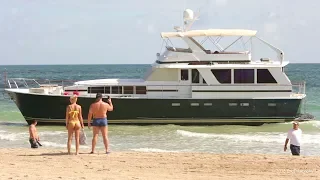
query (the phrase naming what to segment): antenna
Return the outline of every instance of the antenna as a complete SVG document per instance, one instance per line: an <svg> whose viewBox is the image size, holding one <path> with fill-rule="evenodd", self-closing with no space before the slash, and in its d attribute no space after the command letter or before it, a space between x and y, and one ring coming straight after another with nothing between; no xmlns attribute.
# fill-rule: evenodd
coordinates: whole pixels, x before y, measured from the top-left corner
<svg viewBox="0 0 320 180"><path fill-rule="evenodd" d="M198 20L198 18L200 15L200 10L199 12L195 14L191 9L185 9L183 13L183 23L182 28L178 26L174 26L174 28L177 32L181 32L188 31L196 20Z"/></svg>
<svg viewBox="0 0 320 180"><path fill-rule="evenodd" d="M193 23L197 20L198 20L198 18L200 15L200 13L195 14L191 9L186 9L183 13L184 26L183 30L186 31L188 31L191 27Z"/></svg>

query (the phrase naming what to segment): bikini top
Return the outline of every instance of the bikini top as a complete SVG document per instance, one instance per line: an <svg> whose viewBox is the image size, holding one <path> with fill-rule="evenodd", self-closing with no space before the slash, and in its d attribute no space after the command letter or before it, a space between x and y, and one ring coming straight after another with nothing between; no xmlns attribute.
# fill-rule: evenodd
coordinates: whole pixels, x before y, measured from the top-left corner
<svg viewBox="0 0 320 180"><path fill-rule="evenodd" d="M69 114L73 113L72 118L78 117L76 116L80 113L79 112L78 110L73 110L72 111L71 106L69 106L70 108Z"/></svg>

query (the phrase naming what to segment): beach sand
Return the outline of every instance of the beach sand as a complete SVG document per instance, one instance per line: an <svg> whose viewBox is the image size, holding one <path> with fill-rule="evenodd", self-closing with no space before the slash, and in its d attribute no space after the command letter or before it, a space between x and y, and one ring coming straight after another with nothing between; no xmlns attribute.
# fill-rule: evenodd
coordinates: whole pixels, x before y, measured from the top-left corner
<svg viewBox="0 0 320 180"><path fill-rule="evenodd" d="M147 179L158 180L163 179L167 180L176 179L188 179L192 180L201 179L205 180L210 179L315 179L320 177L320 157L292 157L289 153L285 156L281 155L252 155L236 154L232 155L220 154L194 153L175 153L163 152L159 153L143 152L113 152L110 154L103 154L102 150L94 154L87 154L84 149L80 155L66 155L66 150L38 148L40 149L0 149L0 175L1 179L93 179L106 179L110 180L117 179Z"/></svg>

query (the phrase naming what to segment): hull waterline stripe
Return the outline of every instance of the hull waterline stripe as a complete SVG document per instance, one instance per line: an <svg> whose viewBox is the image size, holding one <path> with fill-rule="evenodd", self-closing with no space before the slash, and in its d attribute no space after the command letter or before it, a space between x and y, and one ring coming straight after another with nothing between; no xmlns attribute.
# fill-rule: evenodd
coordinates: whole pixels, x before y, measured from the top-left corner
<svg viewBox="0 0 320 180"><path fill-rule="evenodd" d="M124 123L122 124L129 123L138 123L136 124L143 123L150 123L148 124L157 123L191 123L195 124L200 123L260 123L279 122L284 122L288 119L292 119L293 120L295 118L289 117L287 118L271 119L210 119L200 119L196 120L180 119L143 119L123 120L108 120L109 124L116 123ZM28 120L26 121L30 121L33 119L39 121L37 122L57 123L61 123L65 122L65 119L52 119L36 118L24 117ZM87 120L84 120L84 123L87 123Z"/></svg>

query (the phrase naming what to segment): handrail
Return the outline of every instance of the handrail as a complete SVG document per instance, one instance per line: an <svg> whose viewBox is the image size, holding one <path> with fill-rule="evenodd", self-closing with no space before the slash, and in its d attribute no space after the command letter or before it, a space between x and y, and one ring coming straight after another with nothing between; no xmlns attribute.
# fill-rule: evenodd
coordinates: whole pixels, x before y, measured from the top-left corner
<svg viewBox="0 0 320 180"><path fill-rule="evenodd" d="M21 78L8 78L6 83L8 84L9 88L15 88L11 85L13 84L16 88L20 88L21 87L17 84L23 85L25 88L29 88L30 84L31 84L30 81L36 85L36 87L40 87L43 84L51 84L57 82L63 86L65 82L74 82L76 81L68 80L57 80L41 79L35 80L37 79ZM29 80L29 84L28 82ZM22 83L19 83L20 82Z"/></svg>
<svg viewBox="0 0 320 180"><path fill-rule="evenodd" d="M297 88L297 90L296 90L298 94L305 94L306 86L306 82L304 81L302 82L292 83L291 85L287 85L267 84L220 84L216 85L198 84L185 85L181 84L139 84L141 83L136 84L132 83L132 84L121 83L121 84L116 83L112 84L102 84L94 85L94 87L98 87L119 86L143 86L154 87L156 86L161 87L162 91L166 90L162 88L164 87L192 87L196 86L200 88L203 87L223 87L221 86L227 87L249 87L247 86L256 87L268 87L272 86ZM30 83L27 83L27 81L30 81L34 83L38 87L45 84L51 84L56 83L55 85L61 86L64 87L68 85L72 85L77 81L71 80L55 80L41 79L35 80L37 79L19 78L11 78L6 80L9 86L9 88L13 88L12 83L14 84L15 88L20 88L17 82L22 80L22 84L25 88L29 88L31 87ZM294 91L294 89L291 90ZM49 82L47 83L44 82Z"/></svg>
<svg viewBox="0 0 320 180"><path fill-rule="evenodd" d="M267 83L251 84L247 83L241 84L217 84L213 85L203 84L198 84L194 83L189 85L187 84L139 84L141 82L132 82L132 84L124 83L120 84L116 83L100 84L93 85L98 87L101 86L133 86L131 85L138 86L285 86L301 86L302 90L306 86L306 82L304 81L301 82L295 82L291 84L277 84ZM19 78L8 78L7 81L7 83L14 81L20 80L26 83L26 81L32 81L36 83L37 85L41 86L41 84L47 84L45 83L39 83L39 81L46 82L44 81L48 81L50 83L48 84L57 83L63 84L65 82L75 83L75 82L80 81L82 80L57 80L41 79L35 80L37 79ZM80 84L83 85L88 85L86 84ZM139 83L138 84L134 84L137 83Z"/></svg>

